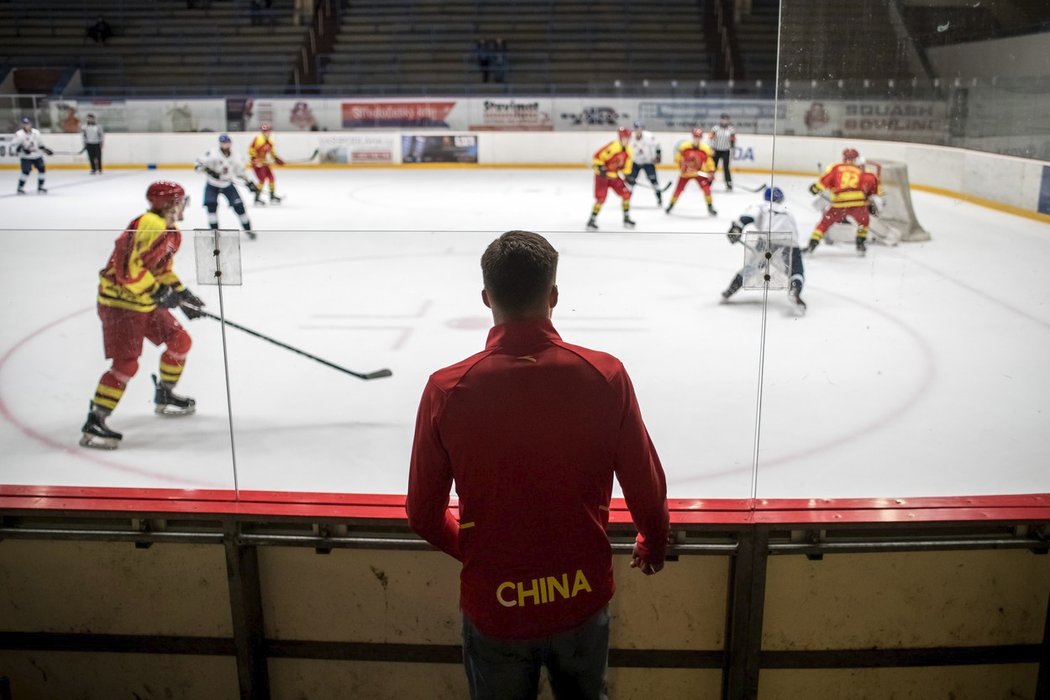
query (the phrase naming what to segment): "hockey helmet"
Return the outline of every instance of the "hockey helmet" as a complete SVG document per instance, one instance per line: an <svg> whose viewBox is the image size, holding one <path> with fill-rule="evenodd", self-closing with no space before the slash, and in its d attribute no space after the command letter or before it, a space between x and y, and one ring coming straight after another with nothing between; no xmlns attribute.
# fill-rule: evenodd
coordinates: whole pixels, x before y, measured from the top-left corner
<svg viewBox="0 0 1050 700"><path fill-rule="evenodd" d="M268 122L262 122L260 125L260 131L265 132L263 133L272 131L272 125Z"/></svg>
<svg viewBox="0 0 1050 700"><path fill-rule="evenodd" d="M644 128L644 123L641 121L635 121L633 124L633 128L639 130L645 129Z"/></svg>
<svg viewBox="0 0 1050 700"><path fill-rule="evenodd" d="M847 148L843 150L842 156L844 160L849 161L854 161L859 157L859 153L856 149L852 148Z"/></svg>
<svg viewBox="0 0 1050 700"><path fill-rule="evenodd" d="M228 134L222 133L218 138L218 142L223 145L228 145L232 144L232 140Z"/></svg>
<svg viewBox="0 0 1050 700"><path fill-rule="evenodd" d="M766 187L763 193L763 197L765 201L774 203L784 202L784 195L782 190L777 187Z"/></svg>
<svg viewBox="0 0 1050 700"><path fill-rule="evenodd" d="M618 130L618 136L621 140L629 138L631 135L631 130L626 127L620 127Z"/></svg>
<svg viewBox="0 0 1050 700"><path fill-rule="evenodd" d="M180 202L185 199L185 190L178 184L174 182L161 180L153 183L147 189L146 197L150 204L151 208L157 211L163 211L172 205Z"/></svg>
<svg viewBox="0 0 1050 700"><path fill-rule="evenodd" d="M701 139L703 136L703 129L699 127L692 129L692 136L694 140Z"/></svg>
<svg viewBox="0 0 1050 700"><path fill-rule="evenodd" d="M27 117L23 117L21 120L21 124L24 126L32 126L32 121L31 119Z"/></svg>

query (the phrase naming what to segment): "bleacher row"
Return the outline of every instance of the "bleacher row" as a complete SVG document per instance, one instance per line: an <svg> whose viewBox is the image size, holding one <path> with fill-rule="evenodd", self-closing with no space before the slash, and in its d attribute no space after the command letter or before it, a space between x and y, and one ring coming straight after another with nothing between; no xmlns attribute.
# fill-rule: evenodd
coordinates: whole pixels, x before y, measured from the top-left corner
<svg viewBox="0 0 1050 700"><path fill-rule="evenodd" d="M57 66L80 66L85 89L102 93L159 93L208 94L273 87L282 92L289 82L291 69L303 45L306 27L293 25L289 1L275 3L269 12L252 13L248 2L239 0L213 0L204 8L189 9L185 0L152 0L135 4L126 0L97 0L91 3L68 0L59 0L45 3L13 1L0 2L0 41L5 45L4 58L10 67ZM113 36L104 43L95 43L85 32L101 16L113 29Z"/></svg>
<svg viewBox="0 0 1050 700"><path fill-rule="evenodd" d="M85 91L96 94L217 94L285 91L299 86L296 67L302 57L316 62L304 65L319 92L365 94L460 92L557 91L563 94L608 90L611 85L678 82L684 85L730 77L720 59L724 53L719 34L709 24L712 0L663 0L658 3L622 0L330 0L340 7L334 41L316 56L309 21L293 22L293 0L273 0L267 10L262 0L96 0L90 4L77 0L0 0L0 40L6 48L0 61L0 77L11 67L81 68ZM898 77L915 71L908 58L911 47L897 33L886 6L861 17L850 4L751 0L749 12L731 23L737 51L732 77L747 79ZM943 10L904 6L902 16L919 44L945 42ZM500 37L509 45L501 78L482 83L475 42ZM976 6L951 27L960 36L998 26L990 10ZM101 16L111 25L115 34L104 44L92 42L85 30Z"/></svg>
<svg viewBox="0 0 1050 700"><path fill-rule="evenodd" d="M698 0L667 0L661 4L580 0L523 3L510 0L470 1L414 0L408 4L368 0L347 3L333 52L322 59L325 87L335 92L355 87L380 87L399 82L439 89L470 85L474 90L483 89L475 48L476 40L502 38L508 46L504 83L517 86L557 84L564 90L586 90L589 85L626 81L679 79L685 81L712 77L711 61ZM486 88L495 92L504 88L494 79Z"/></svg>

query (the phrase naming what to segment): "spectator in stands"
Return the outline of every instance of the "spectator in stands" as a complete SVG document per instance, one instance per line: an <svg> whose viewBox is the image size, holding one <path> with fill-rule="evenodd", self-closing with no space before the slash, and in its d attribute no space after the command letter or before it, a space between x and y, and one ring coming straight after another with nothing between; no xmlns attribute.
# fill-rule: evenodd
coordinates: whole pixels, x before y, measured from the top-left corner
<svg viewBox="0 0 1050 700"><path fill-rule="evenodd" d="M488 83L490 75L490 65L492 54L490 43L488 40L479 38L476 43L475 50L475 55L477 63L481 72L482 81Z"/></svg>
<svg viewBox="0 0 1050 700"><path fill-rule="evenodd" d="M102 16L99 16L96 22L87 29L87 36L92 39L95 43L100 43L104 44L108 39L112 37L114 33L111 26L106 22Z"/></svg>
<svg viewBox="0 0 1050 700"><path fill-rule="evenodd" d="M541 665L546 667L555 698L604 699L609 637L608 605L613 593L612 553L606 530L615 475L638 530L631 565L649 576L663 569L669 524L664 471L645 427L631 381L620 360L608 354L564 343L550 321L559 297L556 276L558 253L543 236L524 231L508 231L490 244L481 258L484 304L492 310L493 323L484 352L431 374L419 404L405 507L411 527L431 544L464 563L460 577L464 662L471 698L536 698ZM459 497L458 512L448 510L453 483Z"/></svg>
<svg viewBox="0 0 1050 700"><path fill-rule="evenodd" d="M497 38L493 45L492 58L493 76L494 82L501 83L505 82L508 62L507 50L507 46L505 42L502 38Z"/></svg>

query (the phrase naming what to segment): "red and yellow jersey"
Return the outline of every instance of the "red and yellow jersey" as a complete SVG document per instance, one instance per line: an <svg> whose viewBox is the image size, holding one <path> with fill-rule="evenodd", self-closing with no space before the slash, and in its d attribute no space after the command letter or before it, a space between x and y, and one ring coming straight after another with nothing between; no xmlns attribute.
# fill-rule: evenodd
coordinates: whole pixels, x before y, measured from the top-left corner
<svg viewBox="0 0 1050 700"><path fill-rule="evenodd" d="M879 187L878 178L872 173L865 172L862 167L851 163L836 163L828 167L814 186L813 190L815 194L826 190L830 195L831 206L837 208L860 207L865 206L867 197L878 192Z"/></svg>
<svg viewBox="0 0 1050 700"><path fill-rule="evenodd" d="M702 174L713 178L714 166L714 153L710 146L702 142L698 144L687 140L678 144L675 153L675 163L678 167L682 176L689 177L695 177ZM713 175L708 176L708 172Z"/></svg>
<svg viewBox="0 0 1050 700"><path fill-rule="evenodd" d="M592 164L597 175L600 168L605 170L606 177L617 178L619 172L629 173L632 168L632 152L630 147L624 144L618 139L605 144L593 155Z"/></svg>
<svg viewBox="0 0 1050 700"><path fill-rule="evenodd" d="M255 166L264 165L275 163L278 159L272 139L269 135L261 133L254 138L249 147L248 154L251 164Z"/></svg>
<svg viewBox="0 0 1050 700"><path fill-rule="evenodd" d="M132 221L116 240L115 247L105 267L100 272L98 301L101 305L146 313L154 310L156 305L150 295L161 285L168 285L180 292L184 287L172 269L173 259L181 244L181 234L176 227L169 229L164 217L148 211Z"/></svg>

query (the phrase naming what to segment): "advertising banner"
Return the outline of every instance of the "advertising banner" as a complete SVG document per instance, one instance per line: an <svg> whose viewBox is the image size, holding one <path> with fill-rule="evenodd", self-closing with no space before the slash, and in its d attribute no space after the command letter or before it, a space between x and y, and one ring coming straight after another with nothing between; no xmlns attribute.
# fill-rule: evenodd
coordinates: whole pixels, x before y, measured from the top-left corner
<svg viewBox="0 0 1050 700"><path fill-rule="evenodd" d="M1040 192L1038 203L1038 212L1045 214L1050 214L1050 166L1043 166L1042 171L1042 176Z"/></svg>
<svg viewBox="0 0 1050 700"><path fill-rule="evenodd" d="M872 139L913 140L926 143L944 143L948 132L947 103L928 101L898 101L856 100L852 101L790 101L785 104L785 127L779 131L787 135L849 137Z"/></svg>
<svg viewBox="0 0 1050 700"><path fill-rule="evenodd" d="M607 99L599 98L584 99L576 98L556 98L553 102L554 125L556 130L614 130L619 126L631 126L632 122L637 119L637 101L614 98Z"/></svg>
<svg viewBox="0 0 1050 700"><path fill-rule="evenodd" d="M478 163L478 137L473 135L403 135L402 140L402 163Z"/></svg>
<svg viewBox="0 0 1050 700"><path fill-rule="evenodd" d="M450 128L448 121L449 114L456 105L456 100L434 101L342 101L341 106L341 128L347 129L356 128Z"/></svg>
<svg viewBox="0 0 1050 700"><path fill-rule="evenodd" d="M549 131L554 129L554 122L552 118L553 102L550 98L524 99L520 100L510 99L487 98L483 100L471 100L469 112L470 117L468 129L477 131L494 130L529 131L534 130Z"/></svg>
<svg viewBox="0 0 1050 700"><path fill-rule="evenodd" d="M332 99L278 98L274 99L242 98L227 100L228 127L229 131L257 131L262 123L268 123L278 132L301 132L338 130L342 129L339 108L339 100Z"/></svg>
<svg viewBox="0 0 1050 700"><path fill-rule="evenodd" d="M348 133L326 135L319 138L320 162L339 163L360 163L371 164L396 162L395 157L396 136L392 134L361 134Z"/></svg>
<svg viewBox="0 0 1050 700"><path fill-rule="evenodd" d="M718 123L722 114L727 114L738 133L773 133L776 120L783 117L783 108L770 100L670 100L644 101L638 105L638 118L645 123L647 129L664 131L675 130L687 131L698 127L707 130Z"/></svg>
<svg viewBox="0 0 1050 700"><path fill-rule="evenodd" d="M5 135L0 135L0 162L8 163L19 161L19 157L15 154L10 146L11 136Z"/></svg>

